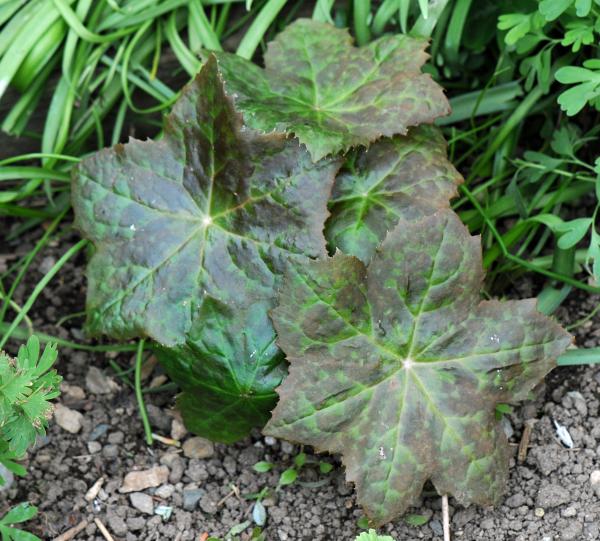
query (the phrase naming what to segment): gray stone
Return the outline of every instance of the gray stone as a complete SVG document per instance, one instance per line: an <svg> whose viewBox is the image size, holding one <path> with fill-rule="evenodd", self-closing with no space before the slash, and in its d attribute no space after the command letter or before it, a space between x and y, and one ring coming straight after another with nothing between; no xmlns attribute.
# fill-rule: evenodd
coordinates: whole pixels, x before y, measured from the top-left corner
<svg viewBox="0 0 600 541"><path fill-rule="evenodd" d="M182 422L178 419L173 419L171 423L171 438L179 441L183 439L187 434L187 430Z"/></svg>
<svg viewBox="0 0 600 541"><path fill-rule="evenodd" d="M452 521L457 527L461 528L476 518L476 510L473 506L465 509L461 509L454 514Z"/></svg>
<svg viewBox="0 0 600 541"><path fill-rule="evenodd" d="M102 448L102 446L99 442L95 441L89 441L87 444L88 452L91 454L99 453Z"/></svg>
<svg viewBox="0 0 600 541"><path fill-rule="evenodd" d="M189 461L188 467L185 473L192 481L196 482L200 482L205 480L209 478L209 474L206 468L206 464L198 459L193 459Z"/></svg>
<svg viewBox="0 0 600 541"><path fill-rule="evenodd" d="M571 501L571 497L569 491L561 486L556 484L547 484L541 488L538 492L536 503L539 507L546 509L556 507Z"/></svg>
<svg viewBox="0 0 600 541"><path fill-rule="evenodd" d="M147 494L140 492L134 492L129 495L131 505L140 511L144 513L152 515L154 512L154 503L152 497Z"/></svg>
<svg viewBox="0 0 600 541"><path fill-rule="evenodd" d="M167 499L169 499L173 494L175 490L175 487L171 484L164 484L156 489L155 495L160 498Z"/></svg>
<svg viewBox="0 0 600 541"><path fill-rule="evenodd" d="M581 539L581 535L583 531L583 524L576 520L569 521L561 528L560 537L561 541L573 541Z"/></svg>
<svg viewBox="0 0 600 541"><path fill-rule="evenodd" d="M517 493L512 496L506 499L505 504L509 507L513 508L517 508L520 507L526 503L526 499L524 495L521 493Z"/></svg>
<svg viewBox="0 0 600 541"><path fill-rule="evenodd" d="M109 394L118 389L118 385L110 378L105 375L104 372L92 365L88 370L86 375L85 382L87 390L93 394Z"/></svg>
<svg viewBox="0 0 600 541"><path fill-rule="evenodd" d="M107 441L111 444L119 445L123 443L124 439L124 433L120 431L116 431L118 432L113 432L108 435Z"/></svg>
<svg viewBox="0 0 600 541"><path fill-rule="evenodd" d="M59 403L55 405L54 414L55 421L61 428L70 433L75 434L81 430L83 418L83 415L79 412L66 407Z"/></svg>
<svg viewBox="0 0 600 541"><path fill-rule="evenodd" d="M109 529L114 535L121 536L126 535L129 529L127 525L124 520L120 516L113 512L109 512L107 515L107 520Z"/></svg>
<svg viewBox="0 0 600 541"><path fill-rule="evenodd" d="M145 527L146 523L146 519L142 517L132 517L127 520L127 527L128 527L130 531L137 531L141 530Z"/></svg>
<svg viewBox="0 0 600 541"><path fill-rule="evenodd" d="M187 511L192 511L196 508L198 503L202 497L205 493L205 491L201 489L183 489L183 508Z"/></svg>
<svg viewBox="0 0 600 541"><path fill-rule="evenodd" d="M480 525L482 529L486 530L490 530L494 528L495 524L494 519L490 517L485 519L481 521Z"/></svg>
<svg viewBox="0 0 600 541"><path fill-rule="evenodd" d="M438 536L442 536L443 534L443 529L442 524L438 519L434 519L429 522L429 525L434 534Z"/></svg>
<svg viewBox="0 0 600 541"><path fill-rule="evenodd" d="M212 442L204 438L198 437L193 437L184 442L183 447L183 453L187 458L198 459L203 459L212 457L214 454L214 446Z"/></svg>
<svg viewBox="0 0 600 541"><path fill-rule="evenodd" d="M217 502L212 499L207 493L200 500L200 507L202 511L208 514L215 514L218 510L217 506Z"/></svg>
<svg viewBox="0 0 600 541"><path fill-rule="evenodd" d="M119 453L119 447L113 444L110 444L105 446L102 450L102 454L107 458L116 458Z"/></svg>
<svg viewBox="0 0 600 541"><path fill-rule="evenodd" d="M171 426L171 418L164 413L163 410L152 404L146 404L146 408L151 425L159 429L165 433L169 433Z"/></svg>
<svg viewBox="0 0 600 541"><path fill-rule="evenodd" d="M88 441L95 441L102 437L107 432L110 427L110 425L106 424L98 424L92 431L89 436Z"/></svg>
<svg viewBox="0 0 600 541"><path fill-rule="evenodd" d="M563 448L556 444L549 444L540 446L531 450L530 455L534 460L540 472L545 476L547 476L560 467L563 461L563 457L565 452Z"/></svg>

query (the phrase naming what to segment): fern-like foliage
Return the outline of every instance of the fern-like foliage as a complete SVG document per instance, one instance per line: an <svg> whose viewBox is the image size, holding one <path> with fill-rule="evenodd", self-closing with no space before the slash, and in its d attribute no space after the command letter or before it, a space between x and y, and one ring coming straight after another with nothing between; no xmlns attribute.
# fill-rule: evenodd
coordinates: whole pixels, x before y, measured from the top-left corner
<svg viewBox="0 0 600 541"><path fill-rule="evenodd" d="M21 458L39 435L44 435L48 421L52 414L53 407L50 401L59 395L59 386L62 379L52 367L57 357L56 345L48 344L40 356L40 344L37 337L33 336L19 350L17 357L13 358L0 350L0 463L17 475L25 475L25 469L15 461Z"/></svg>

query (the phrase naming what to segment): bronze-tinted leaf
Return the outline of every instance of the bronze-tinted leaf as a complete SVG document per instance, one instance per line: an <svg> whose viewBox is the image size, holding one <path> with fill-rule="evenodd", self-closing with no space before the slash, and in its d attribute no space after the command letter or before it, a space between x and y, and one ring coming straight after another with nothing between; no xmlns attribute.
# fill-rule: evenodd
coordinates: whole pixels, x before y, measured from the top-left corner
<svg viewBox="0 0 600 541"><path fill-rule="evenodd" d="M439 129L433 126L423 125L409 130L408 135L381 139L366 149L351 151L341 172L337 176L329 205L331 213L326 225L326 236L332 248L337 248L349 255L354 255L367 263L387 233L401 220L412 220L448 206L450 199L456 195L456 186L462 182L462 177L447 159L446 143Z"/></svg>
<svg viewBox="0 0 600 541"><path fill-rule="evenodd" d="M323 227L327 214L326 203L339 163L330 159L314 163L299 143L280 134L265 135L245 127L224 89L215 58L210 58L194 82L188 86L166 120L164 138L158 141L136 141L99 152L84 160L74 171L73 198L77 226L97 248L88 266L88 326L93 333L125 338L141 336L156 340L164 353L165 365L187 394L184 404L196 399L195 410L218 416L214 400L203 390L208 387L217 389L224 404L242 404L238 413L246 431L263 421L274 400L273 389L283 377L281 354L274 345L274 331L266 313L272 307L280 275L288 258L299 261L325 254ZM244 431L236 429L235 434L218 436L222 439L235 439ZM215 434L205 426L207 437Z"/></svg>
<svg viewBox="0 0 600 541"><path fill-rule="evenodd" d="M427 58L427 41L400 35L385 36L364 47L354 47L348 31L307 19L298 19L277 36L269 45L264 59L265 69L230 53L216 53L229 91L235 96L236 105L243 113L247 124L265 131L293 132L308 149L315 160L360 145L367 145L380 137L406 133L408 127L431 122L436 118L449 113L449 105L441 88L421 68Z"/></svg>
<svg viewBox="0 0 600 541"><path fill-rule="evenodd" d="M496 403L522 400L555 364L555 359L570 344L570 336L556 323L536 311L535 301L480 301L480 287L483 275L479 239L471 237L455 215L447 210L409 222L400 222L377 251L368 267L357 258L339 253L332 258L301 265L290 264L278 307L272 312L280 344L290 362L290 373L278 391L281 398L264 433L315 446L319 451L341 452L348 479L356 484L358 498L375 526L393 519L417 501L425 481L431 480L439 493L452 495L461 503L493 504L500 498L506 482L509 452L506 438L495 416Z"/></svg>

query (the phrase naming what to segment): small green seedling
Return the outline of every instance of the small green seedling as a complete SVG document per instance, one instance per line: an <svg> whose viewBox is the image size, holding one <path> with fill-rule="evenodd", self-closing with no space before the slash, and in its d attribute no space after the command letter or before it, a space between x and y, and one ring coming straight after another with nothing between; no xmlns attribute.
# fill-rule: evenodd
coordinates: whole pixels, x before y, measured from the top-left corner
<svg viewBox="0 0 600 541"><path fill-rule="evenodd" d="M367 532L363 532L356 537L355 541L396 541L390 536L384 536L378 535L376 531L371 529Z"/></svg>

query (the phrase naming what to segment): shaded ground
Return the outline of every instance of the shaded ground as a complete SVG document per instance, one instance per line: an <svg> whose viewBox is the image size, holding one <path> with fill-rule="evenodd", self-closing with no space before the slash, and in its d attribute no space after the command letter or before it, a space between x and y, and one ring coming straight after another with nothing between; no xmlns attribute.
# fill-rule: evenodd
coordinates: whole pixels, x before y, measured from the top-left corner
<svg viewBox="0 0 600 541"><path fill-rule="evenodd" d="M29 528L44 539L51 539L86 518L89 526L74 539L96 541L104 540L93 520L99 518L116 540L199 540L204 532L223 538L232 526L251 519L252 501L242 497L276 485L279 473L291 465L299 448L262 437L258 432L251 438L234 446L215 445L214 456L202 459L188 459L180 449L157 442L152 448L146 447L132 390L115 376L108 364L109 357L123 365L131 366L132 354L111 355L76 352L62 348L58 367L67 385L61 401L63 405L82 414L81 431L72 435L53 423L46 440L28 456L29 476L18 480L1 495L0 507L7 507L7 502L28 500L39 506L40 516ZM553 372L536 402L528 404L509 417L515 454L525 419L537 418L528 455L523 465L512 464L509 491L503 504L495 510L451 508L454 539L498 541L600 540L600 488L597 496L589 479L592 471L600 469L600 368L563 369ZM263 502L267 511L266 536L268 540L351 541L360 530L356 523L362 514L335 458L326 458L337 466L325 476L309 465L301 472L300 479L317 487L295 484L274 492ZM32 317L36 329L75 341L83 341L82 320L74 318L57 327L60 318L83 309L85 286L82 270L86 258L83 253L67 264L38 301ZM162 465L168 467L168 480L158 487L140 491L151 497L150 507L166 506L173 508L169 520L134 508L130 495L118 492L126 473ZM384 529L398 541L442 539L439 499L433 495L424 497L422 506L412 511L430 518L425 526L410 527L402 519ZM149 394L150 411L155 433L170 437L173 422L172 393ZM600 299L576 294L559 315L563 323L575 321L590 312ZM581 326L576 332L579 347L600 345L600 316ZM31 274L27 291L65 250L65 245L51 247L39 256L40 268ZM553 419L568 428L576 449L565 449L557 439ZM0 241L0 254L27 252L31 246L21 240L18 245ZM261 459L277 463L272 473L256 474L251 466ZM97 497L89 503L83 495L101 476L106 479ZM93 366L110 379L100 384L110 392L98 395L92 381L99 377ZM148 506L149 498L136 496L138 507ZM145 381L161 375L159 367ZM25 289L15 299L21 304ZM0 219L0 232L8 225ZM251 527L241 537L247 540Z"/></svg>

